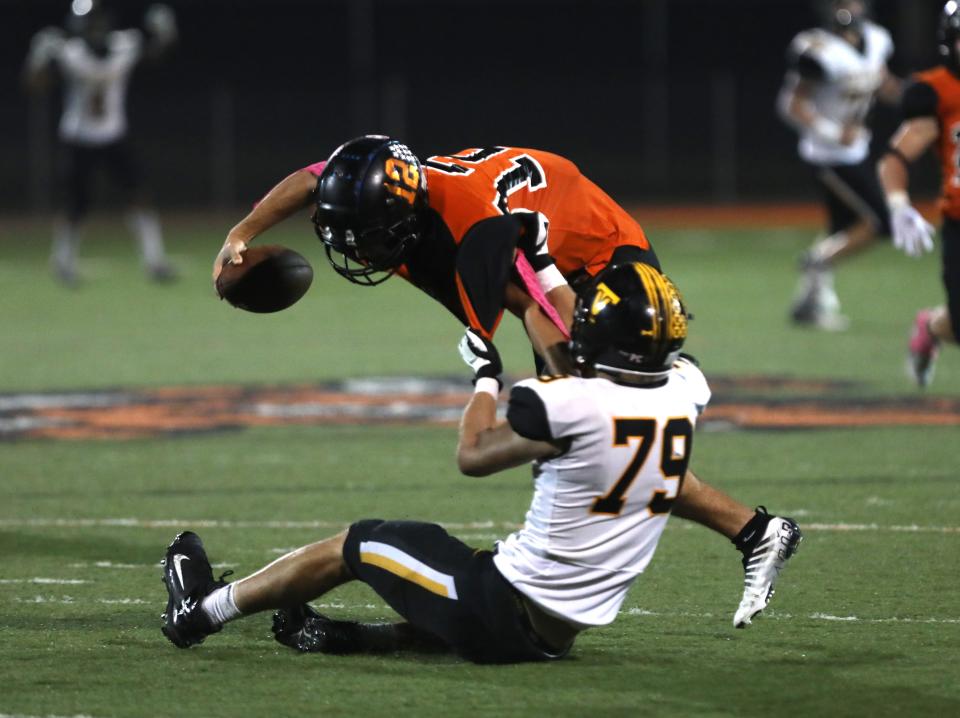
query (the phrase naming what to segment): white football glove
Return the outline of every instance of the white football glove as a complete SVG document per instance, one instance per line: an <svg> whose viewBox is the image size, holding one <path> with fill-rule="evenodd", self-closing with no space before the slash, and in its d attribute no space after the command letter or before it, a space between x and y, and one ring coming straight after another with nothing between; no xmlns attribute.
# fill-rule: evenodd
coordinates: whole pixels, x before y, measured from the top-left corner
<svg viewBox="0 0 960 718"><path fill-rule="evenodd" d="M896 206L891 209L891 215L894 247L902 251L909 256L918 257L927 252L933 251L934 247L933 237L935 230L934 226L927 222L915 208L908 204L901 206Z"/></svg>
<svg viewBox="0 0 960 718"><path fill-rule="evenodd" d="M474 371L474 383L478 379L487 377L495 379L502 386L500 376L503 370L502 363L498 352L493 343L483 337L472 328L468 328L459 343L458 348L463 360Z"/></svg>

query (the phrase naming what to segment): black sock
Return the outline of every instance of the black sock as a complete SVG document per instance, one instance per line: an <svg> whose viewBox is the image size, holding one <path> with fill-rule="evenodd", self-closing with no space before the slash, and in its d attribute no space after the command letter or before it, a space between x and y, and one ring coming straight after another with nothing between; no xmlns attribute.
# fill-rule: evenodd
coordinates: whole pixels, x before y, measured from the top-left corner
<svg viewBox="0 0 960 718"><path fill-rule="evenodd" d="M749 552L754 547L761 537L771 518L764 506L758 506L754 515L741 530L731 541L738 550L745 554Z"/></svg>

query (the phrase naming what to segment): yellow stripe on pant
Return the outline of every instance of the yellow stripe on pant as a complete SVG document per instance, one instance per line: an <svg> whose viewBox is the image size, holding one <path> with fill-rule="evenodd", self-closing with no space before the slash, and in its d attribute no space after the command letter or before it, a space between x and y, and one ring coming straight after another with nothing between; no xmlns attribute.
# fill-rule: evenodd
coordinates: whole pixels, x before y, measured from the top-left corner
<svg viewBox="0 0 960 718"><path fill-rule="evenodd" d="M458 599L457 593L453 577L431 568L414 557L395 547L379 542L367 541L361 543L359 548L360 562L378 567L437 595L454 600Z"/></svg>

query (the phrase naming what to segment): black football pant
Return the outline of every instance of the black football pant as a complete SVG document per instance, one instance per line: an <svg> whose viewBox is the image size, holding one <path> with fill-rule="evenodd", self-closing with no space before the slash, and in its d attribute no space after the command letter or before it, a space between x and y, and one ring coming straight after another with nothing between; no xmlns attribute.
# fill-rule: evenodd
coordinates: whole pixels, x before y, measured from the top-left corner
<svg viewBox="0 0 960 718"><path fill-rule="evenodd" d="M960 342L960 220L944 218L941 237L942 261L942 280L946 291L948 308L954 337Z"/></svg>
<svg viewBox="0 0 960 718"><path fill-rule="evenodd" d="M830 234L845 230L860 221L869 221L880 235L890 236L891 230L889 211L876 168L875 161L869 157L862 162L854 165L814 166L816 180L824 195L829 222L829 230Z"/></svg>
<svg viewBox="0 0 960 718"><path fill-rule="evenodd" d="M68 218L72 221L78 221L86 215L90 206L91 189L97 173L101 170L120 188L126 198L132 197L141 187L141 172L128 142L123 140L100 146L92 146L69 143L62 143L60 150L60 178L61 202Z"/></svg>
<svg viewBox="0 0 960 718"><path fill-rule="evenodd" d="M367 584L410 624L436 636L465 658L480 663L501 663L544 660L555 657L539 647L537 638L530 628L519 596L496 568L491 551L474 549L448 534L440 525L411 521L361 520L350 527L344 548L344 557L352 575Z"/></svg>

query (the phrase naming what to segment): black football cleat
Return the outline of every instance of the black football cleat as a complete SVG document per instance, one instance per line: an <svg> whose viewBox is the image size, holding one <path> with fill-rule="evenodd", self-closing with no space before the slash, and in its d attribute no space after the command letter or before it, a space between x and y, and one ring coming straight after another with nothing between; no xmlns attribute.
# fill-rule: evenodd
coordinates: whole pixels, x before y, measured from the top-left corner
<svg viewBox="0 0 960 718"><path fill-rule="evenodd" d="M295 608L278 610L273 617L272 631L276 640L282 644L304 653L349 654L363 650L358 635L358 623L334 620L317 612L307 604Z"/></svg>
<svg viewBox="0 0 960 718"><path fill-rule="evenodd" d="M174 266L164 261L153 265L147 268L147 275L150 280L159 284L167 284L177 282L180 276Z"/></svg>
<svg viewBox="0 0 960 718"><path fill-rule="evenodd" d="M229 572L222 575L218 581L213 578L212 569L199 536L191 531L178 534L170 545L162 562L164 583L168 593L168 602L163 618L162 632L174 645L183 648L202 643L207 636L221 630L222 626L214 625L202 610L201 604L204 597L226 584L224 578Z"/></svg>

